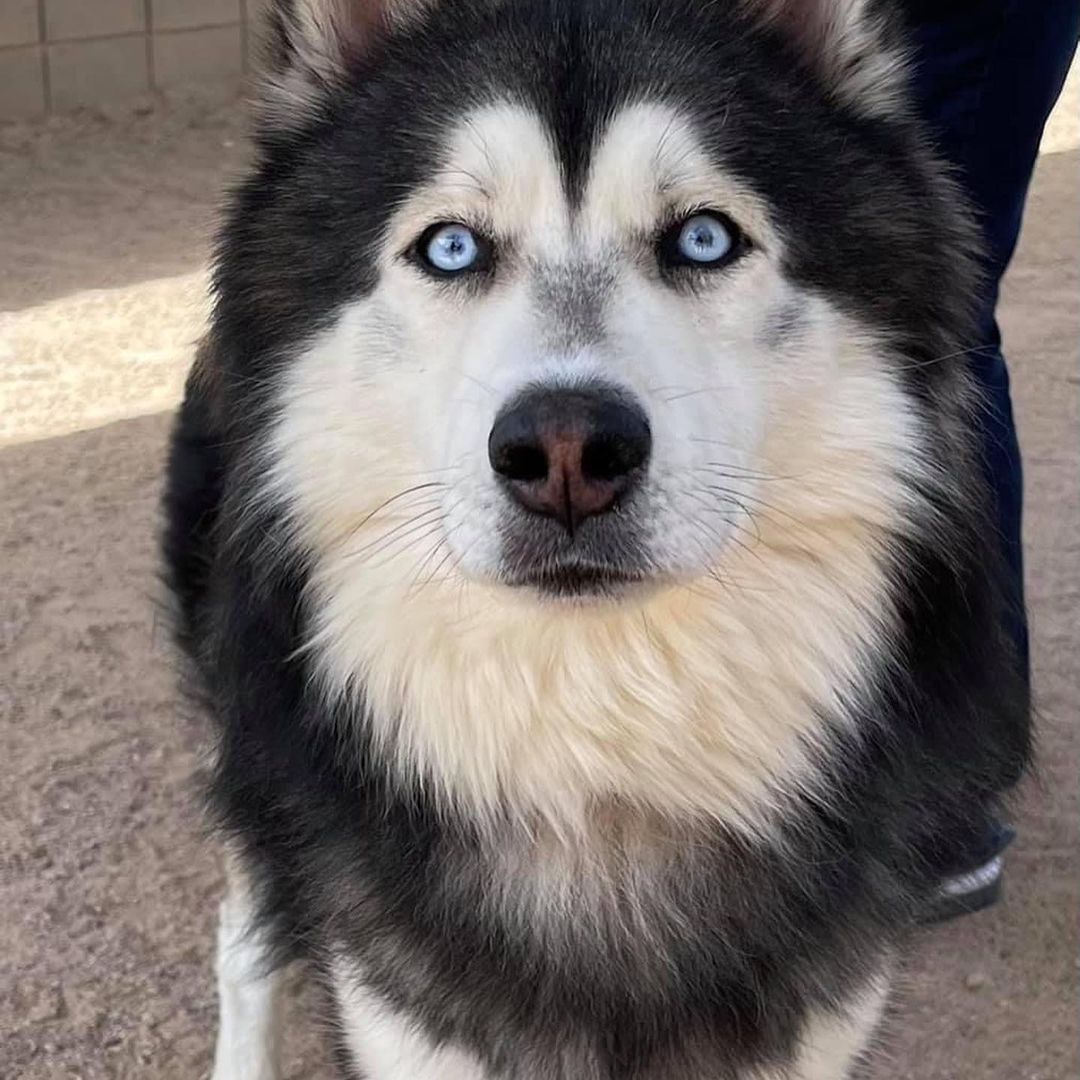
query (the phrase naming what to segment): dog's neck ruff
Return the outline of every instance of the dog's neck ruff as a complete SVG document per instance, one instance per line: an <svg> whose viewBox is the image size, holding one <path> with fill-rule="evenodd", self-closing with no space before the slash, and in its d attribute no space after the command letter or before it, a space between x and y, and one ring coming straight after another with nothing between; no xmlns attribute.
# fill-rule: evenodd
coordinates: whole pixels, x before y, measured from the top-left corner
<svg viewBox="0 0 1080 1080"><path fill-rule="evenodd" d="M443 575L421 584L414 575L356 574L347 541L322 547L309 585L310 653L323 693L340 700L404 781L418 783L472 821L541 820L558 832L586 830L591 808L618 800L664 814L710 819L738 829L760 834L795 790L813 790L829 731L853 726L853 703L866 699L866 672L877 672L889 652L894 622L884 541L902 517L894 491L870 470L844 482L863 504L847 515L814 517L796 490L769 492L785 509L758 523L759 541L733 549L714 577L664 589L636 603L586 605L544 604L506 590Z"/></svg>
<svg viewBox="0 0 1080 1080"><path fill-rule="evenodd" d="M712 573L631 601L572 606L469 580L438 547L443 509L435 500L415 526L416 505L396 498L406 479L424 468L405 444L374 448L365 475L363 507L342 497L355 490L355 445L338 437L334 372L345 354L332 331L292 365L258 498L281 506L308 571L305 648L318 686L330 704L327 714L349 716L403 782L420 785L445 806L473 822L542 821L560 834L586 830L591 809L616 800L650 812L709 820L760 835L797 790L813 789L834 732L852 728L873 682L895 651L894 560L898 534L927 533L926 506L918 491L933 480L924 462L925 435L894 375L856 353L846 357L829 400L806 400L803 411L831 409L828 429L811 421L765 437L758 459L771 474L738 542L729 543ZM384 538L410 528L434 550L426 562L412 537L399 547ZM387 429L387 445L403 437ZM774 463L791 462L787 476Z"/></svg>

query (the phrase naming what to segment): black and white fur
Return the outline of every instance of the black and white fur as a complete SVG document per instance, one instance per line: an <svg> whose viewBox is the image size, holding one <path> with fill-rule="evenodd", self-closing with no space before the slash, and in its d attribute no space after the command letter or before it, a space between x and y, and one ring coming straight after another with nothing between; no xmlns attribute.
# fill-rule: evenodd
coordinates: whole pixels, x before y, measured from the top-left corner
<svg viewBox="0 0 1080 1080"><path fill-rule="evenodd" d="M971 343L972 229L905 102L899 28L873 0L277 0L253 172L236 193L218 247L215 315L175 431L168 483L166 553L182 643L219 732L212 804L229 841L231 874L218 947L222 1018L214 1080L269 1080L274 1065L275 966L303 956L334 1001L344 1067L374 1080L837 1080L864 1051L882 1007L894 958L931 887L935 840L982 808L1020 771L1028 753L1023 695L1003 636L965 358ZM648 417L653 455L631 498L573 534L514 505L490 470L487 440L498 415L527 391L601 386ZM749 239L744 255L714 275L669 275L657 262L655 238L669 222L705 206L724 212ZM500 253L488 276L465 283L432 280L411 255L425 229L442 220L478 223Z"/></svg>

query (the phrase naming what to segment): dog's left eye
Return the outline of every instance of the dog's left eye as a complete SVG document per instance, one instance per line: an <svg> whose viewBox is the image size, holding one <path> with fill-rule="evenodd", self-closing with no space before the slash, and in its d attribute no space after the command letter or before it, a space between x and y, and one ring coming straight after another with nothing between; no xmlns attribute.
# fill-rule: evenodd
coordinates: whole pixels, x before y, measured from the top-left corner
<svg viewBox="0 0 1080 1080"><path fill-rule="evenodd" d="M737 226L724 215L712 212L699 212L677 222L662 234L659 244L659 257L667 266L712 269L727 265L739 254L743 246L743 237Z"/></svg>
<svg viewBox="0 0 1080 1080"><path fill-rule="evenodd" d="M491 244L467 226L456 223L442 223L431 227L422 236L416 246L416 254L422 266L437 276L453 276L467 272L486 269L491 260Z"/></svg>

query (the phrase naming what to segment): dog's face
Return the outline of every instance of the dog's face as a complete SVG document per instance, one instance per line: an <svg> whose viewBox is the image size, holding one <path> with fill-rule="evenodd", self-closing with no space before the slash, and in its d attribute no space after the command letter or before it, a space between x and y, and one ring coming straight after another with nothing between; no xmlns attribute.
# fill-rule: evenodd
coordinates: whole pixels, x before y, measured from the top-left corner
<svg viewBox="0 0 1080 1080"><path fill-rule="evenodd" d="M792 514L769 498L772 487L799 477L804 495L829 515L837 454L851 458L847 481L857 502L861 460L914 453L910 401L892 363L889 296L925 257L910 189L925 183L903 162L901 145L866 145L894 104L880 92L844 105L805 72L777 72L776 41L736 2L727 22L673 1L622 5L627 25L582 6L578 23L542 35L547 4L479 5L445 2L398 30L345 80L326 121L310 123L275 212L285 229L308 230L285 258L305 259L319 212L319 243L344 251L328 271L354 287L313 279L310 304L340 291L291 359L276 449L290 498L305 491L307 525L332 544L348 539L357 572L511 586L529 597L640 595L642 588L722 576L725 551L755 546L763 517Z"/></svg>
<svg viewBox="0 0 1080 1080"><path fill-rule="evenodd" d="M764 424L781 422L790 402L775 402L777 386L829 382L837 333L811 299L784 279L780 240L756 195L712 163L690 121L656 102L626 105L599 131L578 193L568 192L562 163L542 117L528 105L506 101L466 112L448 132L431 180L408 195L390 218L379 247L377 286L345 311L334 331L303 360L299 378L337 376L335 415L342 453L385 454L385 467L401 488L432 481L424 502L455 573L552 594L586 595L641 581L684 579L708 573L737 529L750 536L745 500L754 498ZM355 513L364 513L369 493L358 489ZM418 563L428 553L422 541L415 546Z"/></svg>

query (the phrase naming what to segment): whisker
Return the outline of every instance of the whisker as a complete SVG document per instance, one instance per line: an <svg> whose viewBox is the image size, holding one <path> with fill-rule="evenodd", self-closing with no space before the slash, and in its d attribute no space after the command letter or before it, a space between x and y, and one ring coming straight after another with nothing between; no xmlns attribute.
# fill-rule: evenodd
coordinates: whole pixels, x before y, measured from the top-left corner
<svg viewBox="0 0 1080 1080"><path fill-rule="evenodd" d="M668 404L703 394L712 393L725 393L731 390L731 386L721 386L717 387L704 387L693 390L687 390L662 399L664 404Z"/></svg>
<svg viewBox="0 0 1080 1080"><path fill-rule="evenodd" d="M790 527L786 527L771 515L778 515L788 520L798 528L827 542L831 542L831 538L825 533L809 523L785 510L766 501L755 495L743 492L735 493L721 486L713 486L708 489L713 490L728 497L735 497L745 499L751 503L764 508L767 512L757 511L757 515L766 520L790 537L796 537L796 530Z"/></svg>
<svg viewBox="0 0 1080 1080"><path fill-rule="evenodd" d="M442 520L433 523L429 523L429 527L395 550L392 548L389 553L380 553L384 556L377 562L370 563L369 569L376 570L387 566L391 561L417 546L441 534L443 526Z"/></svg>
<svg viewBox="0 0 1080 1080"><path fill-rule="evenodd" d="M400 492L386 500L369 513L355 526L347 533L350 537L359 532L377 515L400 500L417 493L447 486L438 482L429 482L423 484L415 485Z"/></svg>
<svg viewBox="0 0 1080 1080"><path fill-rule="evenodd" d="M497 391L489 385L467 373L459 371L463 378L477 386L493 397L498 397Z"/></svg>
<svg viewBox="0 0 1080 1080"><path fill-rule="evenodd" d="M695 470L708 474L732 479L768 483L768 482L795 481L802 478L794 475L770 474L717 462L709 462L702 466L697 466Z"/></svg>
<svg viewBox="0 0 1080 1080"><path fill-rule="evenodd" d="M764 481L799 480L804 478L806 474L779 474L750 468L723 461L709 461L700 466L695 467L704 470L710 470L716 468L730 471L735 475L742 475L749 479L759 479ZM726 443L720 440L713 440L696 437L690 437L690 441L708 444L731 447L732 444Z"/></svg>
<svg viewBox="0 0 1080 1080"><path fill-rule="evenodd" d="M423 559L419 563L410 585L409 592L411 594L428 562L435 557L442 546L446 543L448 554L452 555L453 551L449 544L449 540L459 526L454 524L448 531L445 527L446 522L450 519L465 499L460 497L444 514L441 523L443 527L437 542ZM433 573L437 573L445 563L445 557ZM417 592L425 586L421 585ZM425 585L430 583L430 579Z"/></svg>
<svg viewBox="0 0 1080 1080"><path fill-rule="evenodd" d="M406 597L411 597L422 590L423 586L419 585L420 578L426 566L435 558L446 542L445 531L441 530L434 543L417 561L416 568L411 578L409 586L406 592Z"/></svg>
<svg viewBox="0 0 1080 1080"><path fill-rule="evenodd" d="M446 552L427 578L419 588L418 592L424 588L437 582L439 574L449 561L455 558L453 550L447 542L445 536L442 542L446 547Z"/></svg>
<svg viewBox="0 0 1080 1080"><path fill-rule="evenodd" d="M988 355L993 353L995 347L984 344L964 348L940 356L913 362L896 367L891 370L902 371L919 370L965 356L983 354Z"/></svg>
<svg viewBox="0 0 1080 1080"><path fill-rule="evenodd" d="M719 446L734 450L740 450L739 446L729 440L712 439L696 436L689 436L690 441Z"/></svg>
<svg viewBox="0 0 1080 1080"><path fill-rule="evenodd" d="M348 562L363 561L378 554L421 529L433 523L434 518L441 515L442 508L436 505L403 521L392 529L354 551L349 552L346 558Z"/></svg>
<svg viewBox="0 0 1080 1080"><path fill-rule="evenodd" d="M705 576L716 583L730 595L736 589L745 592L774 593L774 590L751 586L741 581L724 574L719 567L708 565L708 557L710 553L702 549L702 558L708 567L705 572ZM690 524L699 527L704 527L706 535L715 538L711 530L698 519L694 518L688 518ZM688 583L684 583L684 587L705 599L709 599L708 594L696 592ZM739 546L746 547L740 543Z"/></svg>
<svg viewBox="0 0 1080 1080"><path fill-rule="evenodd" d="M422 479L431 476L439 476L460 470L461 463L471 455L467 452L459 457L454 463L444 467L430 470L412 471L393 474L379 472L381 478L395 478Z"/></svg>

